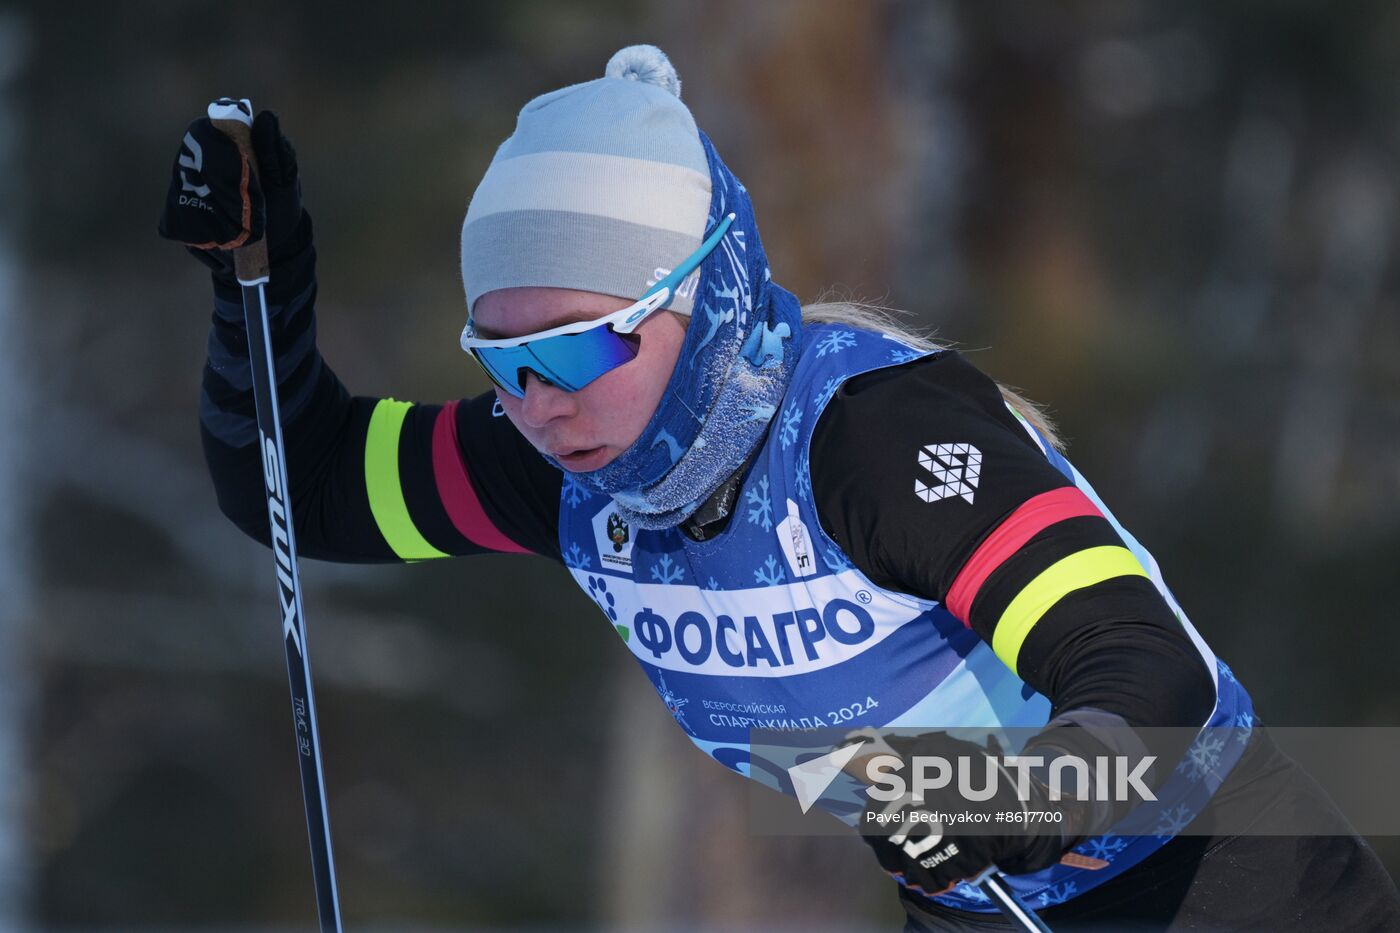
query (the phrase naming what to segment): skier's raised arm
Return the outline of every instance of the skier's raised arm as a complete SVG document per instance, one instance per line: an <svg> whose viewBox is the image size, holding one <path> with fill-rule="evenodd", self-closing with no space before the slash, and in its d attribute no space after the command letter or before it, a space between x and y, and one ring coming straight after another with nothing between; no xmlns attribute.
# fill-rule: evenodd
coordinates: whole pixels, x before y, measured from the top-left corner
<svg viewBox="0 0 1400 933"><path fill-rule="evenodd" d="M200 398L201 439L221 510L245 532L266 544L268 526L258 449L250 363L240 294L228 250L267 235L272 271L267 291L271 347L276 363L298 549L307 556L340 561L388 562L498 551L558 556L557 525L561 473L544 461L501 414L492 393L439 406L352 396L321 357L315 343L317 282L311 216L302 208L296 156L273 113L259 113L252 134L259 171L248 171L233 144L204 117L191 124L182 143L160 227L162 236L185 243L191 254L213 270L214 311Z"/></svg>

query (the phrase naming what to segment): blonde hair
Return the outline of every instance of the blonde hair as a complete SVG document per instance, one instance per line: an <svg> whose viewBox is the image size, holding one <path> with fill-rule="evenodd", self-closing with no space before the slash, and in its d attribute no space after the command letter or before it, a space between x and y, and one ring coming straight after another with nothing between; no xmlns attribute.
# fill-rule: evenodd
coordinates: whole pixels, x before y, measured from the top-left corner
<svg viewBox="0 0 1400 933"><path fill-rule="evenodd" d="M882 332L921 351L949 349L950 345L936 340L905 325L898 317L909 312L858 301L820 301L801 308L802 321L807 324L839 324L860 329ZM997 386L1005 402L1018 415L1033 426L1058 450L1063 451L1064 446L1052 420L1040 405L1022 396L1014 390L998 382Z"/></svg>

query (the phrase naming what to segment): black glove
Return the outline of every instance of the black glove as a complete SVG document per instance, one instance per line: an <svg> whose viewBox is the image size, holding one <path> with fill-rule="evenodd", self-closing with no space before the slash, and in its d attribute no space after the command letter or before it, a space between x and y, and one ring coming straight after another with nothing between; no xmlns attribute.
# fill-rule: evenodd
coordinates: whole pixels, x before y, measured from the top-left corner
<svg viewBox="0 0 1400 933"><path fill-rule="evenodd" d="M231 250L267 236L271 266L301 253L311 241L310 217L302 209L296 154L287 138L281 133L276 114L263 110L254 118L251 135L256 171L251 171L237 145L205 116L190 123L172 168L172 178L159 225L160 236L186 244L191 254L212 269L217 283L235 288Z"/></svg>
<svg viewBox="0 0 1400 933"><path fill-rule="evenodd" d="M997 762L996 793L985 801L971 801L959 793L956 775L945 788L924 792L922 803L916 803L909 792L891 802L873 798L862 819L861 832L883 868L912 889L931 896L944 892L960 881L973 879L994 864L1002 872L1017 874L1038 871L1056 864L1071 841L1064 834L1074 817L1065 815L1071 801L1050 803L1046 788L1028 775L1029 800L1018 797L1017 775ZM987 785L987 758L1002 758L1002 751L990 735L988 748L938 732L911 737L889 736L884 739L887 749L907 763L898 773L913 787L913 770L909 766L916 756L937 756L960 770L959 758L968 758L969 787L979 791ZM1040 821L1023 815L1060 813L1058 820ZM938 817L956 814L953 820L940 823ZM999 820L998 814L1017 816Z"/></svg>

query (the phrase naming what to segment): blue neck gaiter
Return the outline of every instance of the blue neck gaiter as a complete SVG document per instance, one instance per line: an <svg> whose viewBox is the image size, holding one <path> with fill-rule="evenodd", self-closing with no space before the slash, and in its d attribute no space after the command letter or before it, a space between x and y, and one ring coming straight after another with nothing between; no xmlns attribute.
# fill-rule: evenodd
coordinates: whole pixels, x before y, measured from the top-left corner
<svg viewBox="0 0 1400 933"><path fill-rule="evenodd" d="M772 281L746 189L722 162L708 137L700 133L713 185L706 236L731 212L736 219L717 247L701 265L692 318L675 369L656 412L636 442L614 461L593 472L573 474L586 488L612 497L622 518L637 527L653 529L672 527L684 521L740 466L762 438L783 397L799 353L800 305L796 297Z"/></svg>

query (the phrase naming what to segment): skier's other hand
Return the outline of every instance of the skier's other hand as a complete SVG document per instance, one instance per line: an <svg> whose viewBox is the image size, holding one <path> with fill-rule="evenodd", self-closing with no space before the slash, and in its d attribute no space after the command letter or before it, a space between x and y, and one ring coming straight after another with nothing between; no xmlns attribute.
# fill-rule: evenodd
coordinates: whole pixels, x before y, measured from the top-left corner
<svg viewBox="0 0 1400 933"><path fill-rule="evenodd" d="M1042 870L1057 863L1066 845L1059 824L998 819L998 813L1016 814L1052 809L1042 786L1030 780L1031 799L1023 802L1017 795L1016 780L997 764L996 792L988 801L970 801L958 792L956 776L942 789L925 791L920 803L907 793L894 802L872 798L859 827L863 840L870 845L882 867L906 887L930 896L945 892L959 882L975 878L991 866L1012 875ZM908 764L915 757L939 757L957 769L968 767L972 787L980 790L986 783L986 759L1003 755L993 738L988 740L991 749L937 732L915 736L887 736L888 747ZM991 835L967 831L971 825L989 826L1008 835ZM955 814L958 822L942 824L935 819L938 814Z"/></svg>
<svg viewBox="0 0 1400 933"><path fill-rule="evenodd" d="M184 243L195 257L213 270L216 280L234 286L231 250L255 242L267 234L269 259L273 266L307 248L311 240L310 220L302 208L296 153L281 129L275 113L264 110L254 118L251 135L256 171L250 170L236 144L204 116L189 124L172 167L172 176L159 225L160 236Z"/></svg>

